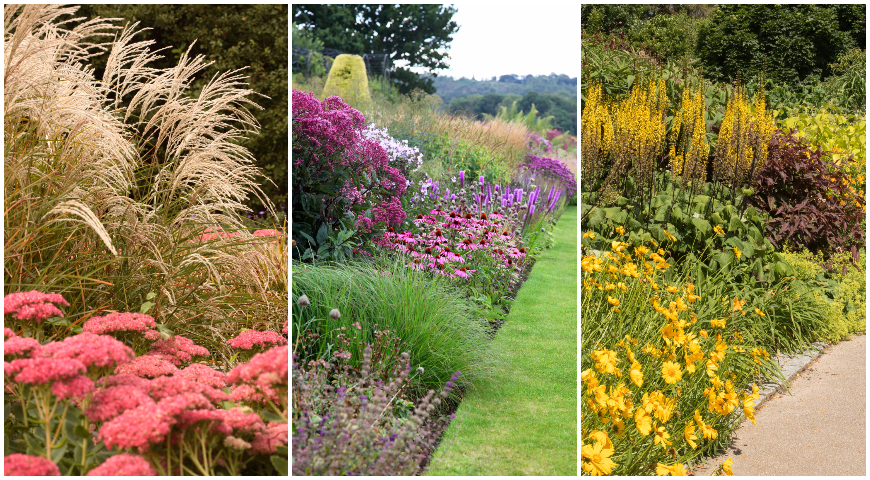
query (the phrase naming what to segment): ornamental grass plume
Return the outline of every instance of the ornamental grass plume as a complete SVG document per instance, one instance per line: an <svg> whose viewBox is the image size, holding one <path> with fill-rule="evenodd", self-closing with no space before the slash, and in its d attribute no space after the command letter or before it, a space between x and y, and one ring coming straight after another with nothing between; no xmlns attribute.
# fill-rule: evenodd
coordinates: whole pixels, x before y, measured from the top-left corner
<svg viewBox="0 0 870 480"><path fill-rule="evenodd" d="M156 476L157 473L148 461L140 455L128 453L120 453L111 456L103 463L88 472L85 476Z"/></svg>
<svg viewBox="0 0 870 480"><path fill-rule="evenodd" d="M227 344L234 349L248 350L258 348L265 350L267 347L287 344L287 339L282 335L273 331L268 331L245 330L236 337L227 341Z"/></svg>
<svg viewBox="0 0 870 480"><path fill-rule="evenodd" d="M172 68L160 69L151 66L159 57L150 41L135 41L139 25L117 26L117 19L63 20L74 15L78 7L53 5L5 5L4 54L4 204L11 206L4 212L7 289L15 292L36 284L55 291L76 291L65 314L78 320L106 310L137 311L148 292L156 292L161 300L152 315L165 326L191 317L206 325L222 321L242 305L268 304L269 279L280 274L258 246L272 240L251 235L245 226L248 201L260 202L273 214L275 210L258 185L264 178L251 155L239 142L260 128L248 108L257 108L239 70L217 75L194 95L188 89L193 78L208 65L205 56L191 56L191 44ZM236 237L220 244L190 242L208 226L238 233ZM109 54L99 79L89 61L106 50ZM58 315L57 309L42 303L39 311L16 313L29 316ZM264 257L262 262L251 262L251 256Z"/></svg>
<svg viewBox="0 0 870 480"><path fill-rule="evenodd" d="M4 476L26 476L30 477L49 476L60 476L60 471L56 464L44 457L16 453L4 456Z"/></svg>

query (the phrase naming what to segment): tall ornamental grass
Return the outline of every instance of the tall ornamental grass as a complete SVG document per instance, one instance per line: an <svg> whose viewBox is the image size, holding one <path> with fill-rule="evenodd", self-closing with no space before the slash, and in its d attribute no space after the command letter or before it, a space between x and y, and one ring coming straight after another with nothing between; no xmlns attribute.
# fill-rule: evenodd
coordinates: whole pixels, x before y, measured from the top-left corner
<svg viewBox="0 0 870 480"><path fill-rule="evenodd" d="M422 398L428 390L439 390L456 371L463 372L458 386L468 386L487 379L496 359L485 334L485 321L481 320L474 307L451 289L447 282L404 267L398 263L389 268L378 269L365 264L323 265L294 265L293 280L293 333L291 337L294 354L304 361L320 359L348 364L359 369L366 345L373 344L372 369L388 373L401 364L400 352L409 352L413 369L424 367L407 391L411 398Z"/></svg>
<svg viewBox="0 0 870 480"><path fill-rule="evenodd" d="M4 52L4 159L5 293L38 289L62 294L71 301L66 318L51 334L56 338L80 332L83 320L105 311L137 311L148 301L153 309L149 312L166 328L212 338L220 345L230 336L222 324L249 317L251 309L277 312L262 320L276 330L287 319L276 306L287 299L273 288L286 288L286 263L275 258L274 251L287 244L282 235L255 236L243 227L247 200L254 197L275 211L257 184L263 180L250 154L238 141L259 128L248 107L257 108L239 70L216 75L195 97L187 90L194 76L208 65L203 56L182 55L176 67L156 70L148 65L160 56L149 48L152 41L134 41L138 25L115 26L116 19L58 20L75 13L77 7L38 5L9 5L5 6ZM97 77L88 59L108 49L110 54L103 76ZM122 107L121 99L129 100L129 107Z"/></svg>

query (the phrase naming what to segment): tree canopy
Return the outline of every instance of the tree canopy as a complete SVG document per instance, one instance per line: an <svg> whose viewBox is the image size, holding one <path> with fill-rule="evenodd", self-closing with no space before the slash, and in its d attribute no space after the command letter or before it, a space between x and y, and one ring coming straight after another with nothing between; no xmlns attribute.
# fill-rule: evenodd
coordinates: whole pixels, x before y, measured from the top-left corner
<svg viewBox="0 0 870 480"><path fill-rule="evenodd" d="M393 63L405 61L409 66L395 67L392 77L401 93L409 93L417 87L431 94L435 92L432 79L413 72L409 67L423 67L432 75L437 75L435 71L448 68L449 55L438 50L447 49L459 27L452 19L457 10L451 6L428 4L380 5L355 4L347 5L323 5L293 4L293 20L300 27L308 31L327 48L351 54L389 54Z"/></svg>

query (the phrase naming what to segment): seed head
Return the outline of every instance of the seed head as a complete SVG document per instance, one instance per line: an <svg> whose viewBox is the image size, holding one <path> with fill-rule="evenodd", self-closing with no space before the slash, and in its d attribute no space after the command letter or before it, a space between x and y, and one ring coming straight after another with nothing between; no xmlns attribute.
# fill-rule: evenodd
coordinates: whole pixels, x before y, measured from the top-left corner
<svg viewBox="0 0 870 480"><path fill-rule="evenodd" d="M298 298L297 302L300 307L305 307L311 304L310 303L310 302L307 296L308 295L303 295Z"/></svg>
<svg viewBox="0 0 870 480"><path fill-rule="evenodd" d="M336 319L340 318L340 311L336 308L335 308L331 310L329 314L332 319Z"/></svg>

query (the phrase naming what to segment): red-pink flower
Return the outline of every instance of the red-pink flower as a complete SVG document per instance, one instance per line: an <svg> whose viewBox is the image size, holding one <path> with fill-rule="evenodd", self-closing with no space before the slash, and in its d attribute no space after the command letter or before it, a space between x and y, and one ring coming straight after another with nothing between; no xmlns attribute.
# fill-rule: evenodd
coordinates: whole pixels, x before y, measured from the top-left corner
<svg viewBox="0 0 870 480"><path fill-rule="evenodd" d="M64 400L68 398L79 400L85 397L86 395L94 390L94 383L92 379L85 376L81 375L65 380L55 381L51 386L51 391L59 399Z"/></svg>
<svg viewBox="0 0 870 480"><path fill-rule="evenodd" d="M74 359L82 362L87 367L112 367L129 362L135 355L132 349L111 336L86 332L67 338L61 342L52 342L44 346L42 350L42 356L61 359Z"/></svg>
<svg viewBox="0 0 870 480"><path fill-rule="evenodd" d="M13 336L4 341L3 348L4 356L31 356L32 354L41 350L42 346L38 341L33 338L25 337Z"/></svg>
<svg viewBox="0 0 870 480"><path fill-rule="evenodd" d="M174 358L173 364L177 366L185 362L190 362L194 356L208 356L209 352L206 348L196 345L189 338L177 335L167 340L159 340L153 343L151 347L151 352L163 354Z"/></svg>
<svg viewBox="0 0 870 480"><path fill-rule="evenodd" d="M280 236L280 232L274 229L261 229L263 230L258 230L254 232L253 231L253 236L258 237L276 236Z"/></svg>
<svg viewBox="0 0 870 480"><path fill-rule="evenodd" d="M289 442L289 434L288 423L282 423L270 422L265 430L255 435L254 439L251 441L252 453L272 454L276 453L276 447L282 445L287 445Z"/></svg>
<svg viewBox="0 0 870 480"><path fill-rule="evenodd" d="M157 407L163 411L167 415L174 418L179 416L183 412L187 410L204 409L214 409L214 407L208 399L200 393L190 392L185 392L160 399L157 403Z"/></svg>
<svg viewBox="0 0 870 480"><path fill-rule="evenodd" d="M58 466L44 457L15 453L4 457L4 476L59 476L60 472Z"/></svg>
<svg viewBox="0 0 870 480"><path fill-rule="evenodd" d="M100 378L100 387L107 388L113 386L129 386L145 392L149 391L151 382L147 379L133 374L116 374Z"/></svg>
<svg viewBox="0 0 870 480"><path fill-rule="evenodd" d="M263 404L267 403L265 397L252 386L245 384L240 384L232 388L230 395L232 401L238 403L247 402L252 403Z"/></svg>
<svg viewBox="0 0 870 480"><path fill-rule="evenodd" d="M4 298L4 315L13 315L20 320L36 320L39 322L48 318L57 316L62 317L63 313L54 304L69 306L69 304L61 295L52 293L46 294L35 290L33 291L8 294Z"/></svg>
<svg viewBox="0 0 870 480"><path fill-rule="evenodd" d="M186 379L179 376L168 377L164 376L156 378L150 382L150 387L149 394L155 400L157 400L187 392L193 392L202 394L212 402L217 403L222 401L229 400L229 396L219 389L197 382Z"/></svg>
<svg viewBox="0 0 870 480"><path fill-rule="evenodd" d="M178 371L177 367L158 356L154 355L144 355L135 358L131 361L118 366L113 373L118 374L127 374L152 378L164 375L171 375Z"/></svg>
<svg viewBox="0 0 870 480"><path fill-rule="evenodd" d="M194 363L174 374L175 376L200 383L218 389L222 389L227 386L226 379L226 374L205 365L198 363Z"/></svg>
<svg viewBox="0 0 870 480"><path fill-rule="evenodd" d="M173 419L165 414L162 410L146 403L125 412L104 424L99 430L99 436L107 447L117 447L123 449L137 448L140 453L146 451L152 443L161 443L170 432Z"/></svg>
<svg viewBox="0 0 870 480"><path fill-rule="evenodd" d="M146 392L138 388L127 385L119 385L100 389L93 395L90 406L84 413L92 422L105 421L116 417L124 412L143 405L151 405L153 409L155 403Z"/></svg>
<svg viewBox="0 0 870 480"><path fill-rule="evenodd" d="M222 410L213 410L186 410L180 413L177 418L177 422L175 428L180 430L184 430L199 422L205 422L210 425L212 430L223 435L231 435L233 430L222 422Z"/></svg>
<svg viewBox="0 0 870 480"><path fill-rule="evenodd" d="M284 346L274 347L264 352L255 354L248 363L239 365L229 372L227 379L229 383L245 383L261 385L287 384L288 368L288 357L289 351L288 346Z"/></svg>
<svg viewBox="0 0 870 480"><path fill-rule="evenodd" d="M267 346L282 345L287 343L287 339L279 333L269 330L265 331L245 330L236 337L227 341L227 344L234 349L242 349L246 350L258 347L265 349Z"/></svg>
<svg viewBox="0 0 870 480"><path fill-rule="evenodd" d="M127 453L120 453L110 457L102 464L88 472L86 476L156 476L157 473L146 459L140 455Z"/></svg>
<svg viewBox="0 0 870 480"><path fill-rule="evenodd" d="M67 379L78 376L86 371L85 365L81 362L77 360L65 360L39 357L37 358L16 359L9 363L9 367L5 369L6 374L12 376L15 382L29 384L46 384L54 381Z"/></svg>
<svg viewBox="0 0 870 480"><path fill-rule="evenodd" d="M241 433L246 432L256 434L266 430L266 426L259 414L252 412L247 412L245 409L234 407L228 410L218 410L222 418L224 425L232 429L237 436L242 436Z"/></svg>
<svg viewBox="0 0 870 480"><path fill-rule="evenodd" d="M4 327L4 340L8 339L17 335L15 333L12 329Z"/></svg>
<svg viewBox="0 0 870 480"><path fill-rule="evenodd" d="M152 316L136 313L124 312L126 313L113 313L103 316L90 317L83 325L83 332L88 332L96 334L105 334L120 331L125 331L146 333L157 327L156 323Z"/></svg>

